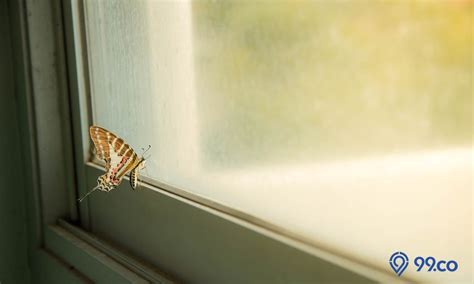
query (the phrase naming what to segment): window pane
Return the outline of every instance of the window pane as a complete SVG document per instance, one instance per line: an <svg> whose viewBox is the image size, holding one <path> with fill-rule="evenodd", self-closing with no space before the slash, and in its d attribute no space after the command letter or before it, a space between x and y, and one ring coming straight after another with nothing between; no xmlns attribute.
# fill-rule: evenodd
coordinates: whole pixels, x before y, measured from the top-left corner
<svg viewBox="0 0 474 284"><path fill-rule="evenodd" d="M417 5L378 3L325 3L321 1L284 1L276 3L220 3L199 1L194 6L194 51L202 150L208 164L220 167L241 167L340 159L458 145L469 145L471 137L471 31L469 6L461 7L457 4Z"/></svg>
<svg viewBox="0 0 474 284"><path fill-rule="evenodd" d="M385 264L387 255L402 246L414 253L420 248L430 254L451 255L470 267L471 228L472 140L472 4L464 1L434 2L227 1L92 1L86 1L86 17L92 85L92 99L94 123L117 133L140 153L140 148L152 144L145 175L153 179L179 188L274 223L323 247L356 256L376 265ZM433 240L422 244L412 242L421 235L436 235L438 239L458 238L441 249ZM387 235L373 247L373 237L384 231ZM432 216L420 227L419 215ZM461 278L469 273L468 268L458 274Z"/></svg>

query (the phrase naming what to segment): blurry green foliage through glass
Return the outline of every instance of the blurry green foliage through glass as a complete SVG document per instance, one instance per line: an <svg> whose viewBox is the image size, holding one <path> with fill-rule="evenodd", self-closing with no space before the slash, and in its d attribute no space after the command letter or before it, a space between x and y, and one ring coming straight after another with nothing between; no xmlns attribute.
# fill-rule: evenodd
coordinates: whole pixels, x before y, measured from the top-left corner
<svg viewBox="0 0 474 284"><path fill-rule="evenodd" d="M334 159L472 144L472 3L460 1L420 1L414 2L352 1L196 1L192 5L194 48L201 143L208 165L223 166L259 165L283 161L287 163Z"/></svg>

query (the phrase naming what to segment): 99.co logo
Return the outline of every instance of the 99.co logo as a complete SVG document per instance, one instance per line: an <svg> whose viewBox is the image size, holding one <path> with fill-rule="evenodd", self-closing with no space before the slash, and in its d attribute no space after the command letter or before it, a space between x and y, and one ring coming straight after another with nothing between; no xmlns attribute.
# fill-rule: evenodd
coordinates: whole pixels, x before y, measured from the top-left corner
<svg viewBox="0 0 474 284"><path fill-rule="evenodd" d="M453 272L457 270L459 266L455 260L437 260L431 256L426 257L418 256L414 259L413 263L417 268L417 272L425 271L430 272ZM409 264L409 260L408 256L403 252L399 251L392 254L389 260L389 263L394 272L400 277L407 268Z"/></svg>
<svg viewBox="0 0 474 284"><path fill-rule="evenodd" d="M417 272L422 270L425 265L428 267L427 270L429 272L434 271L432 272L440 271L438 272L443 272L447 271L452 272L456 271L458 268L458 264L456 261L452 260L447 261L445 260L441 260L437 261L434 257L430 256L424 258L420 256L419 256L414 259L414 263L417 268Z"/></svg>

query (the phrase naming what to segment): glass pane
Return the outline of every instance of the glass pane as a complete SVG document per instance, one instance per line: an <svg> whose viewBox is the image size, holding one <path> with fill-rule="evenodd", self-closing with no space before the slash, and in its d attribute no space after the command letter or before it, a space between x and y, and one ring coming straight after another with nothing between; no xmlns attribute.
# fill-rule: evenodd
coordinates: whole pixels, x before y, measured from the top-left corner
<svg viewBox="0 0 474 284"><path fill-rule="evenodd" d="M248 1L95 1L86 1L86 17L92 85L92 100L94 123L117 133L141 154L140 147L152 146L144 174L148 177L268 221L323 247L352 255L385 268L387 255L403 246L414 253L419 248L429 254L450 255L463 261L464 267L470 267L471 228L472 144L472 4L468 1L436 2ZM421 244L411 241L427 234L442 239L456 238L449 246L437 247L434 239ZM373 237L383 231L388 235L373 247ZM462 280L469 273L468 269L457 274ZM420 226L420 216L432 216Z"/></svg>

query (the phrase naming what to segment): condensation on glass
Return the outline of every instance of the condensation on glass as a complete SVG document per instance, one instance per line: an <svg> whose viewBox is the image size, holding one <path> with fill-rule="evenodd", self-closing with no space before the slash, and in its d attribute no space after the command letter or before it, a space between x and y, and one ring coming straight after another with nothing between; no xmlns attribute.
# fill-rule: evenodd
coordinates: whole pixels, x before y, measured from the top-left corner
<svg viewBox="0 0 474 284"><path fill-rule="evenodd" d="M283 227L323 246L345 252L375 263L386 262L385 254L399 248L398 238L408 251L421 247L431 254L446 252L429 240L422 244L410 241L417 234L440 234L440 238L448 238L447 231L458 238L448 250L469 268L471 239L472 133L472 4L468 1L434 2L230 1L86 1L86 23L92 87L93 122L120 135L140 153L140 148L152 144L146 175L151 178L242 211ZM374 246L369 235L382 232L388 234L380 246ZM438 218L442 226L430 219ZM408 230L408 237L400 228Z"/></svg>

